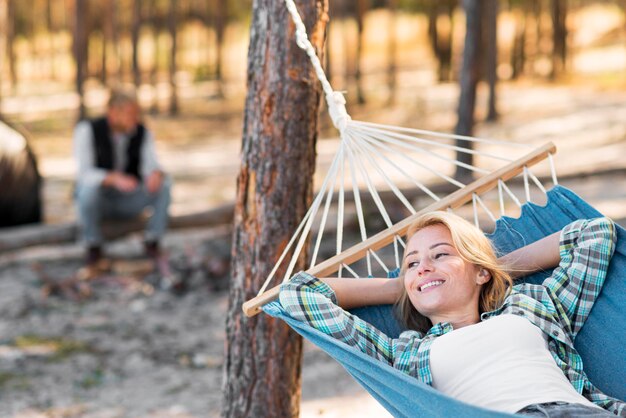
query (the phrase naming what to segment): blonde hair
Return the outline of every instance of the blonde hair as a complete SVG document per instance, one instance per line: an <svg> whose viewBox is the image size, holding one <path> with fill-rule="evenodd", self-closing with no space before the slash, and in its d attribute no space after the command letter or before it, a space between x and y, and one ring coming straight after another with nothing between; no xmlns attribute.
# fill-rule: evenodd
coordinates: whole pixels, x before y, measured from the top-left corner
<svg viewBox="0 0 626 418"><path fill-rule="evenodd" d="M479 302L479 313L487 312L500 307L508 294L512 285L512 280L510 276L498 262L494 249L491 243L481 230L462 218L449 212L436 211L424 214L417 219L409 228L406 236L408 241L415 233L429 226L436 225L443 225L449 229L454 246L463 260L486 270L490 273L491 279L481 287ZM403 292L395 306L399 319L407 328L423 332L427 332L432 325L429 319L418 312L411 302L403 285ZM403 261L400 273L399 279L403 281L406 271L406 267Z"/></svg>

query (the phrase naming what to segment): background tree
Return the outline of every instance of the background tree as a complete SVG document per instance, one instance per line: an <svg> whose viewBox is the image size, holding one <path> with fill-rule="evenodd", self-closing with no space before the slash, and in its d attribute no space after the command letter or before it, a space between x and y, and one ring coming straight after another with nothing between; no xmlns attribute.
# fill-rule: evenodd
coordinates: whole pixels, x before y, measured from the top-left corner
<svg viewBox="0 0 626 418"><path fill-rule="evenodd" d="M489 94L487 114L486 120L493 121L497 120L496 97L497 69L497 33L498 5L498 0L484 0L484 11L483 15L484 23L483 27L484 29L483 35L485 56L485 77L489 87Z"/></svg>
<svg viewBox="0 0 626 418"><path fill-rule="evenodd" d="M7 33L8 9L8 0L0 0L0 110L2 103L2 96L4 84L4 73L6 65L5 64L7 60L6 57Z"/></svg>
<svg viewBox="0 0 626 418"><path fill-rule="evenodd" d="M86 111L84 97L84 83L87 76L88 42L87 17L88 8L87 7L87 0L75 0L74 11L74 22L73 27L74 31L73 38L73 48L76 71L75 83L76 91L79 96L79 119L84 119L86 116Z"/></svg>
<svg viewBox="0 0 626 418"><path fill-rule="evenodd" d="M550 11L553 27L553 42L552 65L552 69L550 77L554 78L561 74L566 69L567 35L566 19L567 15L567 0L551 0L550 6Z"/></svg>
<svg viewBox="0 0 626 418"><path fill-rule="evenodd" d="M439 0L441 1L429 2L427 10L428 18L428 33L431 47L438 65L437 73L439 82L445 82L450 81L452 74L452 46L453 24L453 14L458 4L458 0ZM444 31L439 22L443 19L447 19L447 24Z"/></svg>
<svg viewBox="0 0 626 418"><path fill-rule="evenodd" d="M395 100L396 80L397 65L396 64L397 42L396 28L397 22L397 0L387 0L387 3L389 11L387 52L387 57L388 61L387 66L387 82L389 93L388 103L392 105Z"/></svg>
<svg viewBox="0 0 626 418"><path fill-rule="evenodd" d="M216 41L215 62L215 76L217 84L217 98L224 98L223 83L223 51L225 31L228 21L228 5L227 0L215 0L216 7L214 15L214 24Z"/></svg>
<svg viewBox="0 0 626 418"><path fill-rule="evenodd" d="M356 0L356 7L354 10L354 14L357 27L357 34L356 55L354 63L355 69L354 75L355 79L357 96L357 100L359 104L364 104L366 101L363 89L362 80L362 62L365 26L364 18L368 8L368 0ZM344 7L352 10L352 6L345 2Z"/></svg>
<svg viewBox="0 0 626 418"><path fill-rule="evenodd" d="M231 283L226 328L227 335L223 413L224 417L297 417L299 413L302 341L285 323L263 314L247 319L241 311L242 303L256 294L311 202L319 102L321 90L307 55L296 46L293 26L283 3L270 0L254 0L248 56L248 90L245 109L241 166L238 178L232 253ZM323 46L327 16L327 2L323 0L302 0L297 4L313 43L319 52ZM278 271L279 278L285 272Z"/></svg>
<svg viewBox="0 0 626 418"><path fill-rule="evenodd" d="M177 0L170 0L169 6L168 23L168 30L170 35L171 45L169 61L169 72L170 94L169 111L170 115L174 115L178 114L179 108L176 80L177 64L177 25L178 21L177 14Z"/></svg>
<svg viewBox="0 0 626 418"><path fill-rule="evenodd" d="M9 68L10 81L12 90L15 92L18 80L16 66L16 57L14 45L15 45L15 20L16 16L15 9L15 1L7 0L7 7L6 39L6 49L7 65Z"/></svg>
<svg viewBox="0 0 626 418"><path fill-rule="evenodd" d="M136 88L139 88L141 84L141 71L139 63L139 42L142 20L142 0L133 0L131 31L132 51L132 65L133 81Z"/></svg>
<svg viewBox="0 0 626 418"><path fill-rule="evenodd" d="M464 0L463 5L466 17L466 31L463 55L463 61L460 76L460 85L461 89L458 110L458 121L455 130L455 134L467 136L473 136L474 116L477 85L480 78L481 66L481 25L483 4L482 0ZM469 169L457 165L455 176L458 180L467 181L471 179L472 173ZM467 164L472 164L472 154L457 151L456 161ZM457 139L457 146L468 149L472 148L473 142Z"/></svg>

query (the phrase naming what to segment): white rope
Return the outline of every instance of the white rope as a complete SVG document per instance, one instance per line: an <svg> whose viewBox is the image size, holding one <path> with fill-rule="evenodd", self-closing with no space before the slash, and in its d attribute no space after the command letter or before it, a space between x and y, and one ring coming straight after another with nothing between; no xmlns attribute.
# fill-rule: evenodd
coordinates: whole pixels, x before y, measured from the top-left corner
<svg viewBox="0 0 626 418"><path fill-rule="evenodd" d="M375 151L369 143L362 139L356 139L356 144L362 148L365 147L369 152L361 152L370 162L373 167L385 181L394 194L409 211L412 214L416 213L415 209L404 195L392 181L382 168L378 165L372 157L371 154L375 154ZM378 155L382 158L394 168L397 168L396 166L383 155ZM404 173L407 178L412 179L409 175L399 168L397 169L402 173ZM433 194L436 201L440 200L437 196Z"/></svg>
<svg viewBox="0 0 626 418"><path fill-rule="evenodd" d="M325 189L329 175L324 182L320 191L316 197L313 203L309 208L284 250L260 289L258 295L263 293L275 275L279 267L293 245L297 238L306 227L306 224L309 223L309 219L313 219L319 205L315 203L320 201L320 197L325 193ZM340 158L338 153L331 164L331 168L336 165ZM292 259L297 259L297 255L293 254Z"/></svg>
<svg viewBox="0 0 626 418"><path fill-rule="evenodd" d="M402 158L440 178L441 178L454 185L460 188L464 187L464 184L419 162L416 160L408 157L408 156L381 143L381 142L386 140L379 137L374 137L363 133L365 139L375 143L382 148L386 149L388 152L395 153ZM420 152L434 155L456 165L464 166L471 170L474 168L463 163L457 161L456 163L450 159L420 148L415 148L407 144L390 139L386 142L390 142Z"/></svg>
<svg viewBox="0 0 626 418"><path fill-rule="evenodd" d="M525 143L521 143L484 138L445 133L412 128L403 127L360 121L354 121L354 125L360 125L398 131L411 133L421 135L426 135L443 138L452 139L460 139L472 142L495 144L528 149L533 147L532 145Z"/></svg>
<svg viewBox="0 0 626 418"><path fill-rule="evenodd" d="M395 234L393 244L394 242L394 255L397 269L398 267L399 269L401 265L400 262L399 252L398 245L398 241L401 241L401 239L397 234L396 236Z"/></svg>
<svg viewBox="0 0 626 418"><path fill-rule="evenodd" d="M349 265L342 263L342 267L346 269L349 273L353 275L354 278L360 278L360 277Z"/></svg>
<svg viewBox="0 0 626 418"><path fill-rule="evenodd" d="M350 120L350 117L347 112L345 106L346 102L342 93L333 90L325 74L321 63L311 42L309 41L306 28L293 0L285 0L286 6L291 16L296 28L296 44L307 53L324 91L329 113L334 124L341 133L345 129Z"/></svg>
<svg viewBox="0 0 626 418"><path fill-rule="evenodd" d="M479 195L476 195L476 200L478 203L483 209L494 223L495 222L498 221L492 212L486 205L483 200Z"/></svg>
<svg viewBox="0 0 626 418"><path fill-rule="evenodd" d="M334 190L337 185L337 181L343 181L337 176L338 166L337 160L342 154L341 150L336 156L331 165L331 167L327 176L330 177L334 174L334 180L333 185L329 188L324 209L318 230L318 233L310 266L311 268L315 266L318 253L319 249L321 246L321 242L324 232L330 207L332 200Z"/></svg>
<svg viewBox="0 0 626 418"><path fill-rule="evenodd" d="M528 170L527 166L523 166L523 172L524 188L527 202L531 202L530 190L529 186L528 175Z"/></svg>
<svg viewBox="0 0 626 418"><path fill-rule="evenodd" d="M352 189L356 208L358 223L362 241L367 240L367 234L365 226L365 221L363 215L363 210L360 197L360 192L357 180L353 153L350 145L346 146L352 181ZM368 274L371 275L371 261L369 253L366 258L367 264ZM343 138L345 143L349 144L351 140L351 137L347 136Z"/></svg>
<svg viewBox="0 0 626 418"><path fill-rule="evenodd" d="M361 130L374 132L378 134L382 134L393 137L425 145L431 145L464 153L474 155L478 155L491 158L498 160L509 162L513 161L512 159L488 153L439 142L418 137L415 137L392 131L377 128L369 126L365 122L355 121L353 123L353 127L359 127Z"/></svg>
<svg viewBox="0 0 626 418"><path fill-rule="evenodd" d="M498 179L498 195L500 208L500 212L501 216L505 216L505 209L503 192L502 185L503 181L500 179Z"/></svg>
<svg viewBox="0 0 626 418"><path fill-rule="evenodd" d="M548 156L549 164L550 166L553 183L555 186L558 185L558 182L552 153L549 153Z"/></svg>
<svg viewBox="0 0 626 418"><path fill-rule="evenodd" d="M472 204L474 219L474 223L477 228L480 228L478 217L478 213L476 203L476 193L472 193Z"/></svg>
<svg viewBox="0 0 626 418"><path fill-rule="evenodd" d="M502 186L509 196L520 209L522 206L521 202L519 200L515 195L509 188L506 184L507 183L502 182Z"/></svg>
<svg viewBox="0 0 626 418"><path fill-rule="evenodd" d="M389 273L390 270L389 269L379 256L378 256L376 252L371 250L368 250L383 269L386 272L384 273Z"/></svg>
<svg viewBox="0 0 626 418"><path fill-rule="evenodd" d="M547 195L547 192L543 185L537 177L530 171L529 170L529 174L530 178L535 184L542 192L545 195Z"/></svg>
<svg viewBox="0 0 626 418"><path fill-rule="evenodd" d="M376 189L372 185L370 177L367 172L365 168L361 159L357 157L356 161L361 173L361 175L365 181L370 194L382 217L387 227L391 227L393 225L391 220L383 203ZM364 155L358 143L358 139L352 137L350 144L355 148L354 153L358 152L358 155Z"/></svg>

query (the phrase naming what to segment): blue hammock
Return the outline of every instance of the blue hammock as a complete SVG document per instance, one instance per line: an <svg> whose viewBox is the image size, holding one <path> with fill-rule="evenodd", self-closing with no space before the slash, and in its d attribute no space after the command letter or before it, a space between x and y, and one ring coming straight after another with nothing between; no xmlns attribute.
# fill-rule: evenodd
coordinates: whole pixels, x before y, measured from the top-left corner
<svg viewBox="0 0 626 418"><path fill-rule="evenodd" d="M469 405L444 395L431 387L381 362L366 355L359 350L336 340L305 324L289 317L278 302L272 302L263 308L265 312L286 322L297 332L317 345L335 359L375 398L395 417L432 417L455 416L472 418L514 416ZM622 400L626 399L626 230L617 226L617 244L603 289L581 331L574 343L584 362L584 369L592 383L608 395ZM573 192L561 186L555 186L548 194L548 203L543 207L530 203L523 205L521 218L504 217L498 220L495 231L490 237L500 254L505 254L554 232L577 219L598 217L602 215ZM392 314L390 305L356 309L351 311L392 337L398 336L402 330ZM529 275L525 280L532 283L540 283L550 272Z"/></svg>

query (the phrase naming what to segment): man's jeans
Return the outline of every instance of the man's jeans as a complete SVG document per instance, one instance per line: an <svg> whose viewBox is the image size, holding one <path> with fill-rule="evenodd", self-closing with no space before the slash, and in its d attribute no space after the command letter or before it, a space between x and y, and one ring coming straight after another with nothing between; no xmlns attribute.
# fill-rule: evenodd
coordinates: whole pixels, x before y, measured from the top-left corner
<svg viewBox="0 0 626 418"><path fill-rule="evenodd" d="M124 193L112 188L107 188L100 186L90 186L79 183L76 190L76 199L83 240L87 245L100 245L103 240L100 224L103 219L131 219L139 216L146 207L151 207L152 212L146 226L145 235L145 241L157 240L164 235L168 220L168 210L170 199L171 180L166 175L164 179L160 190L153 194L149 193L141 183L136 190L130 193Z"/></svg>

